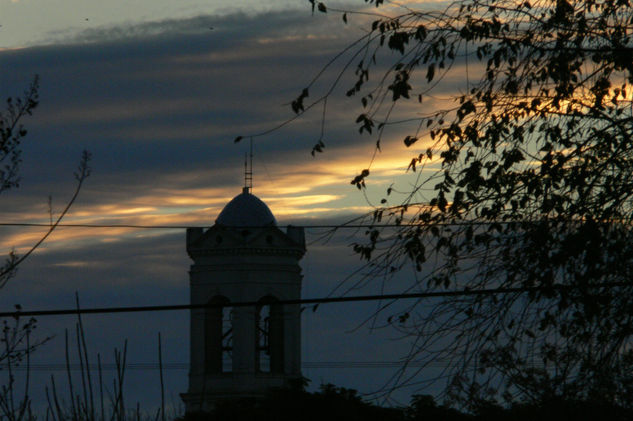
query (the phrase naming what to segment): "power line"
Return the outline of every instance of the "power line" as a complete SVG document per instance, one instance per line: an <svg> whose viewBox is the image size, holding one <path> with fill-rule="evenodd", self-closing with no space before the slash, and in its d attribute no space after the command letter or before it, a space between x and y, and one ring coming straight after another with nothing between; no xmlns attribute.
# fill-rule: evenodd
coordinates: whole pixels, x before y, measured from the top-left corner
<svg viewBox="0 0 633 421"><path fill-rule="evenodd" d="M307 369L368 369L391 368L399 368L405 365L410 368L443 368L451 366L451 362L439 360L431 362L419 361L309 361L301 363L301 367ZM121 368L114 363L92 364L88 366L84 364L48 363L29 363L31 364L12 365L11 371L81 371L85 370L96 371L114 371ZM140 363L125 363L124 370L188 370L191 364L182 362L162 363L162 367L158 362L144 362ZM530 365L534 367L542 367L544 364L536 363ZM1 364L0 370L7 368L7 364Z"/></svg>
<svg viewBox="0 0 633 421"><path fill-rule="evenodd" d="M400 367L405 363L402 361L309 361L301 363L302 368L315 369L321 368L334 369L354 369L389 368ZM117 370L118 366L114 363L90 364L88 367L84 364L46 363L31 363L29 364L12 365L11 370L16 371L65 371L69 370L74 371L88 370L95 371L99 370L106 371L112 371ZM161 368L158 362L142 362L140 363L126 363L124 367L127 370L157 370ZM186 370L190 368L190 364L182 362L174 362L170 363L162 363L162 369L167 370ZM431 364L424 362L406 362L407 366L412 367L445 367L450 364L447 362L438 361ZM8 366L4 364L0 366L0 370L4 369Z"/></svg>
<svg viewBox="0 0 633 421"><path fill-rule="evenodd" d="M12 365L11 370L28 371L64 371L68 370L75 371L86 370L97 371L95 370L112 371L117 370L118 366L114 363L90 364L88 367L84 364L46 363L33 363L25 364L23 363L19 365ZM154 370L160 368L159 363L126 363L124 367L125 369L136 370ZM162 363L162 368L166 370L182 370L190 368L188 363ZM0 370L6 369L8 364L1 364Z"/></svg>
<svg viewBox="0 0 633 421"><path fill-rule="evenodd" d="M69 223L65 224L58 224L57 227L62 228L119 228L142 229L171 229L206 228L210 226L172 225L148 225L126 224L76 224ZM285 228L289 226L301 228L349 228L390 227L417 226L414 224L382 224L378 225L374 224L342 224L338 225L330 224L304 225L296 225L291 224L287 225L276 225L277 228ZM50 224L42 223L10 223L0 223L0 226L9 227L45 227L50 228ZM239 229L247 229L262 228L262 226L240 226ZM446 224L436 224L439 225L448 225Z"/></svg>
<svg viewBox="0 0 633 421"><path fill-rule="evenodd" d="M148 225L126 224L79 224L67 223L61 224L61 223L57 225L57 227L74 228L126 228L149 229L175 229L198 228L206 228L201 226L200 227L169 225ZM0 226L11 227L50 227L50 224L44 223L28 223L6 222L0 222Z"/></svg>
<svg viewBox="0 0 633 421"><path fill-rule="evenodd" d="M633 282L614 282L612 283L599 283L585 286L563 285L553 285L546 288L538 287L493 288L487 289L430 292L395 294L386 294L342 297L330 297L282 300L274 301L280 305L336 303L387 300L412 299L468 296L534 292L561 291L585 288L589 289L623 287L633 287ZM165 311L234 307L255 307L267 304L260 301L245 301L225 304L214 303L142 306L116 307L86 308L44 310L0 312L0 317L25 317L63 315L94 314Z"/></svg>
<svg viewBox="0 0 633 421"><path fill-rule="evenodd" d="M460 222L434 222L431 224L409 224L405 223L397 224L322 224L300 225L289 224L287 225L276 225L277 228L286 228L290 226L299 228L316 229L322 228L337 229L379 228L412 227L416 227L422 225L447 226L479 226L497 224L524 223L530 221L462 221ZM202 226L180 225L153 225L131 224L99 224L61 223L55 226L61 228L119 228L142 229L170 229L209 228L209 225ZM50 224L46 223L29 223L7 222L0 222L0 227L45 227L50 228ZM244 226L239 229L249 229L262 228L261 226Z"/></svg>

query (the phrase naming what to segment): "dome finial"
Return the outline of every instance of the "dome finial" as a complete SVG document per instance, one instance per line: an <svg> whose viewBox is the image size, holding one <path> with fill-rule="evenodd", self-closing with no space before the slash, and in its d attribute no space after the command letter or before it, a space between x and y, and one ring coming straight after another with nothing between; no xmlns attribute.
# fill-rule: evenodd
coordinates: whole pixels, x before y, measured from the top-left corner
<svg viewBox="0 0 633 421"><path fill-rule="evenodd" d="M250 167L249 164L248 156L245 152L244 171L244 185L243 192L246 193L252 192L253 182L253 144L252 137L250 137Z"/></svg>

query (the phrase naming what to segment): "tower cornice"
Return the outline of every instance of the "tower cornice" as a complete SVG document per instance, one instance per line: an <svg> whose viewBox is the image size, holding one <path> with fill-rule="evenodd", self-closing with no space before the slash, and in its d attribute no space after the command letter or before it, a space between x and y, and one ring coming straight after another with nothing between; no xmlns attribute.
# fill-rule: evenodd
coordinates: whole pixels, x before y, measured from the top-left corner
<svg viewBox="0 0 633 421"><path fill-rule="evenodd" d="M192 248L188 249L189 256L194 260L199 257L214 256L241 256L252 255L277 256L282 255L291 256L300 259L305 253L305 249L299 248L278 248L256 247L247 247L233 247L211 248Z"/></svg>

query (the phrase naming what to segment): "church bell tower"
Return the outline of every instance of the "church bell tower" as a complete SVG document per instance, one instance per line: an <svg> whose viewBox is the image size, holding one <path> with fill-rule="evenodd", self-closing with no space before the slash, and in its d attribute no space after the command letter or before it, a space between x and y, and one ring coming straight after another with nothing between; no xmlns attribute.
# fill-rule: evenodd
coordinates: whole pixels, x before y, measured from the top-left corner
<svg viewBox="0 0 633 421"><path fill-rule="evenodd" d="M274 217L267 205L249 191L249 187L244 187L243 192L228 202L210 229L188 228L186 241L187 251L193 262L190 268L190 304L222 304L227 306L190 310L190 367L188 392L181 394L188 413L209 411L221 400L262 397L271 388L284 387L301 378L300 334L300 304L280 304L284 300L300 299L302 275L299 261L305 253L305 241L303 228L289 226L285 232L278 228ZM257 302L257 306L231 307L231 302Z"/></svg>

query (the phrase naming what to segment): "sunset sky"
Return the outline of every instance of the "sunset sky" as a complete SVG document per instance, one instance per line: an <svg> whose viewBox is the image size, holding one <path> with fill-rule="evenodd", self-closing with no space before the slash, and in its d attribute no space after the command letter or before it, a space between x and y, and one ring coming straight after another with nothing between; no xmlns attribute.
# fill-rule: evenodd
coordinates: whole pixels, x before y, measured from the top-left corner
<svg viewBox="0 0 633 421"><path fill-rule="evenodd" d="M248 136L269 130L294 115L289 104L335 54L363 33L364 17L352 16L346 26L337 12L311 14L309 2L273 1L269 2L180 0L93 1L79 0L0 0L0 97L19 96L36 74L40 77L40 106L23 122L30 132L24 140L20 188L0 195L0 222L49 222L48 196L52 195L53 215L59 213L75 188L73 175L83 149L92 152L92 172L64 223L211 226L225 204L241 191ZM279 130L254 138L254 193L267 203L280 224L323 225L343 222L379 206L388 186L405 192L417 175L405 172L409 160L425 148L407 150L401 143L406 126L387 134L381 153L372 161L374 138L360 135L354 121L361 109L358 98L345 98L351 78L344 78L328 102L324 153L312 158L310 152L320 133L320 107ZM169 304L188 302L188 264L183 229L60 228L21 268L0 295L0 306L9 311L17 302L25 309L73 308L76 290L84 307ZM349 361L396 361L406 353L406 341L391 341L394 332L372 331L366 325L350 333L375 310L377 303L323 306L316 312L304 311L303 358L306 362ZM188 313L187 312L84 317L90 348L111 362L113 348L128 338L129 363L156 362L156 333L162 332L166 362L188 362ZM349 246L356 232L341 232L328 243L316 242L323 229L307 228L308 252L302 262L304 273L303 297L325 296L361 263ZM305 368L304 373L315 385L330 382L369 393L378 388L394 369L363 369ZM39 336L56 335L34 358L44 363L63 363L63 328L74 330L74 317L52 317L39 319ZM45 228L0 227L0 249L4 255L13 248L22 253L41 236ZM157 391L140 384L157 384L155 371L135 371L130 375L128 387L149 411L157 401ZM170 370L167 379L171 402L177 404L187 385L186 370ZM399 111L406 117L432 110L442 93L460 89L449 85L439 95ZM351 179L371 163L372 176L365 195L349 183ZM309 100L324 94L341 65L324 74L324 82L311 89ZM349 293L354 294L377 292L381 286L378 282ZM394 192L387 203L396 204L403 198ZM38 371L41 384L51 373ZM238 134L247 137L237 145L232 141ZM397 281L388 292L398 292Z"/></svg>

